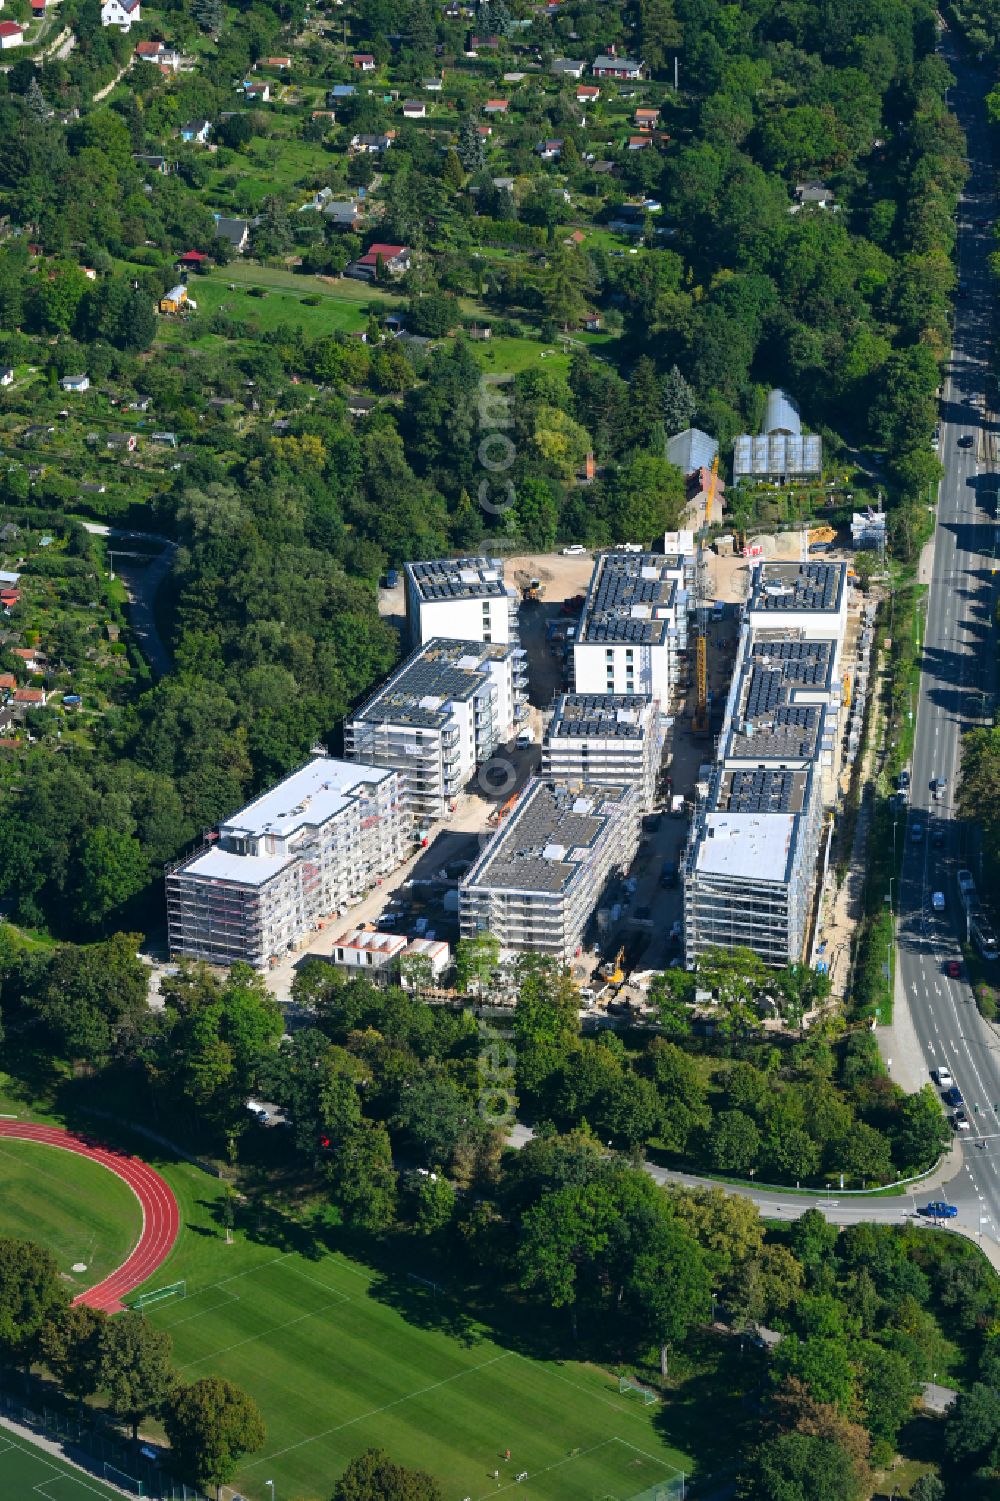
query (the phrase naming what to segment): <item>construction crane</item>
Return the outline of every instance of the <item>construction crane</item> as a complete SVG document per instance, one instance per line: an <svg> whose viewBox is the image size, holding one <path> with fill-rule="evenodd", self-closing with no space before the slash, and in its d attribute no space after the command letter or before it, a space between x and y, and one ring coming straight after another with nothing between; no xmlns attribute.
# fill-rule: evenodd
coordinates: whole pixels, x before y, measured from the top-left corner
<svg viewBox="0 0 1000 1501"><path fill-rule="evenodd" d="M704 551L705 534L711 518L712 505L717 484L719 457L717 452L713 461L706 497L704 519L698 538L696 570L697 637L696 642L696 702L692 723L692 733L697 736L708 736L710 728L708 701L708 665L707 648L708 608Z"/></svg>
<svg viewBox="0 0 1000 1501"><path fill-rule="evenodd" d="M852 681L850 671L845 671L843 675L842 684L842 691L843 703L845 707L850 707L852 699Z"/></svg>

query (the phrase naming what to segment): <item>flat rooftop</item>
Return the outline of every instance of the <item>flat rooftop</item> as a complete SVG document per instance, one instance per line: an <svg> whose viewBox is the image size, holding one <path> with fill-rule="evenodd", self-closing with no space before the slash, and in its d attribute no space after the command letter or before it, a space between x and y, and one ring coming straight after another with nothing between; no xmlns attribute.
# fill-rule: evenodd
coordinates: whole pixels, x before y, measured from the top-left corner
<svg viewBox="0 0 1000 1501"><path fill-rule="evenodd" d="M660 553L603 553L598 559L586 598L577 642L592 644L611 643L659 645L665 643L672 620L678 584L669 574L679 566L678 559Z"/></svg>
<svg viewBox="0 0 1000 1501"><path fill-rule="evenodd" d="M846 564L825 562L785 563L766 562L755 569L749 607L750 611L787 611L839 614L846 585Z"/></svg>
<svg viewBox="0 0 1000 1501"><path fill-rule="evenodd" d="M648 695L611 695L563 694L557 701L547 732L548 738L564 740L591 738L641 741L645 738L647 714L652 702Z"/></svg>
<svg viewBox="0 0 1000 1501"><path fill-rule="evenodd" d="M763 702L759 702L751 715L748 710L746 719L737 719L732 725L725 752L726 758L787 761L792 760L812 760L819 753L825 716L821 706L784 704L765 708Z"/></svg>
<svg viewBox="0 0 1000 1501"><path fill-rule="evenodd" d="M502 560L481 556L405 563L405 571L412 580L419 598L424 601L432 602L504 596L508 593L504 581Z"/></svg>
<svg viewBox="0 0 1000 1501"><path fill-rule="evenodd" d="M558 894L568 888L610 824L635 796L634 790L621 786L593 788L583 795L562 783L534 780L529 783L509 818L503 823L463 881L461 887Z"/></svg>
<svg viewBox="0 0 1000 1501"><path fill-rule="evenodd" d="M301 827L316 827L325 823L355 798L397 773L386 768L322 757L316 757L257 799L219 825L220 834L260 836L267 833L286 838ZM233 856L242 863L245 857Z"/></svg>
<svg viewBox="0 0 1000 1501"><path fill-rule="evenodd" d="M831 688L836 644L833 639L805 641L789 637L785 633L770 635L758 632L755 636L749 653L750 665L780 674L783 683L793 689L802 688L824 691Z"/></svg>
<svg viewBox="0 0 1000 1501"><path fill-rule="evenodd" d="M397 724L418 728L439 729L448 724L450 703L470 699L488 687L491 680L489 664L504 661L515 649L504 644L434 638L413 652L388 680L348 719L353 722Z"/></svg>
<svg viewBox="0 0 1000 1501"><path fill-rule="evenodd" d="M187 877L197 877L205 880L229 882L255 888L261 887L295 860L295 856L242 856L214 848L194 857L191 861L179 868L179 873Z"/></svg>
<svg viewBox="0 0 1000 1501"><path fill-rule="evenodd" d="M695 858L695 871L702 875L714 875L780 884L786 883L790 877L798 819L793 813L774 814L713 812L706 815L703 837L699 840Z"/></svg>
<svg viewBox="0 0 1000 1501"><path fill-rule="evenodd" d="M801 812L805 805L809 783L809 771L802 769L748 769L728 769L723 772L715 799L714 811L734 813L796 814Z"/></svg>

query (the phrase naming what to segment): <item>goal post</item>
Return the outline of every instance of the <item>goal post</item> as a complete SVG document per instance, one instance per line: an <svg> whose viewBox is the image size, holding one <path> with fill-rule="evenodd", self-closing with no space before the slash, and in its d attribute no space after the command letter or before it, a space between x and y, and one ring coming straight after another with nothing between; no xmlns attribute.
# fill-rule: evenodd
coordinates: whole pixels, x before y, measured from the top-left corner
<svg viewBox="0 0 1000 1501"><path fill-rule="evenodd" d="M644 1406L650 1406L656 1403L658 1399L653 1391L628 1377L622 1375L619 1379L619 1395L634 1393L641 1397Z"/></svg>
<svg viewBox="0 0 1000 1501"><path fill-rule="evenodd" d="M181 1280L167 1286L137 1295L129 1305L132 1310L140 1311L173 1297L186 1297L186 1280Z"/></svg>
<svg viewBox="0 0 1000 1501"><path fill-rule="evenodd" d="M142 1481L130 1475L108 1462L104 1462L102 1468L102 1475L104 1479L119 1488L139 1497L144 1497L146 1493Z"/></svg>
<svg viewBox="0 0 1000 1501"><path fill-rule="evenodd" d="M407 1281L411 1283L429 1290L435 1298L444 1291L442 1286L437 1282L412 1272L407 1272Z"/></svg>

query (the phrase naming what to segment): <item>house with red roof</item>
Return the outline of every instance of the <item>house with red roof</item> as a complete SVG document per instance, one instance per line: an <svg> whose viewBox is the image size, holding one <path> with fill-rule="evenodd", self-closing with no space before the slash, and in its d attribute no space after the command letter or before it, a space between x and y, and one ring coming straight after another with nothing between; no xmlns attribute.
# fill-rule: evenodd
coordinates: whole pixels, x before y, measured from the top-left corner
<svg viewBox="0 0 1000 1501"><path fill-rule="evenodd" d="M374 281L379 273L380 264L384 274L395 277L403 274L410 269L411 261L411 252L408 247L382 243L376 243L371 245L365 254L347 268L346 274L358 279Z"/></svg>
<svg viewBox="0 0 1000 1501"><path fill-rule="evenodd" d="M5 21L0 23L0 50L8 50L21 45L24 39L24 30L17 22Z"/></svg>
<svg viewBox="0 0 1000 1501"><path fill-rule="evenodd" d="M207 254L191 249L178 256L175 264L181 269L198 269L211 259Z"/></svg>
<svg viewBox="0 0 1000 1501"><path fill-rule="evenodd" d="M375 71L376 67L376 60L374 56L370 54L353 54L352 59L352 67L363 72Z"/></svg>

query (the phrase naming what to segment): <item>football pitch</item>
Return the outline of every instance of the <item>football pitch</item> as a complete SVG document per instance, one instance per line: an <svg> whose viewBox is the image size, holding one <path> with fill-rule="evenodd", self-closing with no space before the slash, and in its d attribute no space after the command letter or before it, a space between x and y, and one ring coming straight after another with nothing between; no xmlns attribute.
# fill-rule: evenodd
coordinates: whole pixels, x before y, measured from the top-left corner
<svg viewBox="0 0 1000 1501"><path fill-rule="evenodd" d="M50 1501L121 1501L121 1492L106 1485L100 1480L69 1465L59 1457L42 1450L19 1436L0 1426L0 1495L7 1501L23 1501L36 1496Z"/></svg>
<svg viewBox="0 0 1000 1501"><path fill-rule="evenodd" d="M264 1451L243 1463L233 1480L234 1489L255 1501L265 1501L269 1479L280 1497L325 1496L348 1460L369 1447L384 1447L396 1461L431 1471L441 1482L446 1501L482 1501L516 1489L518 1501L624 1501L656 1486L658 1501L679 1497L685 1458L662 1442L655 1427L658 1407L646 1408L635 1394L619 1395L617 1378L590 1365L536 1361L495 1343L446 1298L418 1292L405 1279L377 1296L368 1270L335 1252L316 1259L272 1251L256 1263L199 1289L188 1280L188 1295L148 1308L147 1318L173 1335L175 1365L186 1382L211 1374L227 1377L255 1396L268 1426ZM446 1331L454 1317L462 1327L458 1335Z"/></svg>

